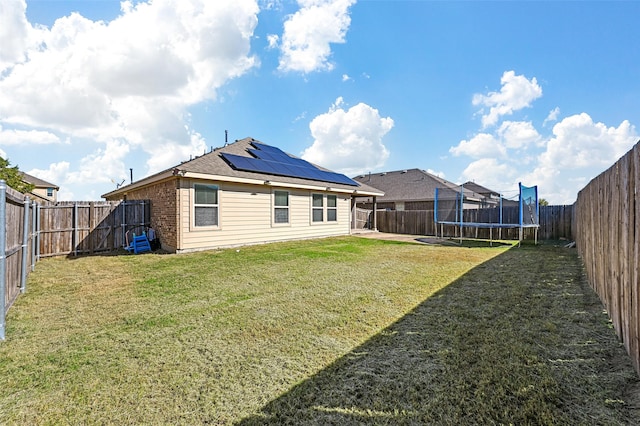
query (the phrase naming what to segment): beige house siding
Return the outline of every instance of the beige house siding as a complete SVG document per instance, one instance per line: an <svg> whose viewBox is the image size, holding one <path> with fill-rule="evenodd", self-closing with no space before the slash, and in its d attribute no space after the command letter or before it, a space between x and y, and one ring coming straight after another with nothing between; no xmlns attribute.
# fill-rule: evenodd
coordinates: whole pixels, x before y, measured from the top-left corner
<svg viewBox="0 0 640 426"><path fill-rule="evenodd" d="M255 244L296 239L301 239L340 235L348 235L350 231L350 213L351 203L349 194L334 194L337 198L337 221L328 223L326 215L326 192L274 187L263 185L253 185L193 180L182 180L179 192L180 210L179 238L181 242L179 251L190 251ZM219 214L218 227L199 228L194 226L193 215L194 183L212 183L218 185ZM289 224L276 224L273 220L273 192L276 190L288 191L289 195ZM324 222L312 222L311 193L322 193L324 202Z"/></svg>
<svg viewBox="0 0 640 426"><path fill-rule="evenodd" d="M49 190L48 192L48 188L36 187L31 191L31 195L38 198L38 199L42 199L43 201L56 202L57 200L57 190L54 188L52 188L52 196L48 196Z"/></svg>

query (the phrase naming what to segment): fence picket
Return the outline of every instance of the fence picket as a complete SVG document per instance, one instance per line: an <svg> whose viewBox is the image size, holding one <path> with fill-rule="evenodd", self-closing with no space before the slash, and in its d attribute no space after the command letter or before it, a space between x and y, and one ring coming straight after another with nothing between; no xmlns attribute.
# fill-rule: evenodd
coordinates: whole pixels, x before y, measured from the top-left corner
<svg viewBox="0 0 640 426"><path fill-rule="evenodd" d="M377 229L382 232L418 235L436 235L436 227L433 210L377 210ZM573 205L560 205L558 206L540 206L540 220L539 239L554 240L562 239L573 240ZM500 239L519 239L519 230L515 228L501 229L497 233L488 228L464 228L464 237L489 239L496 236ZM481 210L465 210L465 222L486 222L493 212ZM518 207L511 209L504 209L505 223L516 220L518 213ZM458 228L451 225L444 225L445 236L457 237ZM525 229L525 238L534 239L534 229Z"/></svg>
<svg viewBox="0 0 640 426"><path fill-rule="evenodd" d="M616 332L630 355L636 371L640 374L640 295L637 287L639 278L638 269L640 261L640 233L638 219L640 215L640 201L638 192L640 188L640 142L611 167L595 178L579 193L575 204L576 214L575 234L578 249L583 261L589 282L599 296L610 317Z"/></svg>

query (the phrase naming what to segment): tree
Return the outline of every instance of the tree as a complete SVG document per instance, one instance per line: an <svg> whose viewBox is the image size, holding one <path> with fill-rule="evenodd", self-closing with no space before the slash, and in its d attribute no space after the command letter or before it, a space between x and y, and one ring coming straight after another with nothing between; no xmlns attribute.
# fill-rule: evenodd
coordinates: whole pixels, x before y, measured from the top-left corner
<svg viewBox="0 0 640 426"><path fill-rule="evenodd" d="M29 193L36 187L32 184L27 183L23 181L22 176L17 166L11 167L9 160L0 157L0 179L4 180L8 186L22 193Z"/></svg>
<svg viewBox="0 0 640 426"><path fill-rule="evenodd" d="M541 198L538 200L539 206L548 206L549 204L549 203L546 199L542 198Z"/></svg>

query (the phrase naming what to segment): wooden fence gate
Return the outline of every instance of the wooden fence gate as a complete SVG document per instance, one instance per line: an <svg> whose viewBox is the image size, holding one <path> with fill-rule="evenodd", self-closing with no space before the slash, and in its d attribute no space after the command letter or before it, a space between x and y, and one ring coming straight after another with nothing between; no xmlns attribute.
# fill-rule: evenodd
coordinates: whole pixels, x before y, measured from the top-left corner
<svg viewBox="0 0 640 426"><path fill-rule="evenodd" d="M59 202L55 204L38 206L38 215L39 221L37 225L38 251L38 257L87 254L112 251L127 245L127 232L136 230L139 235L150 223L150 204L148 200L134 200L132 201L106 202Z"/></svg>

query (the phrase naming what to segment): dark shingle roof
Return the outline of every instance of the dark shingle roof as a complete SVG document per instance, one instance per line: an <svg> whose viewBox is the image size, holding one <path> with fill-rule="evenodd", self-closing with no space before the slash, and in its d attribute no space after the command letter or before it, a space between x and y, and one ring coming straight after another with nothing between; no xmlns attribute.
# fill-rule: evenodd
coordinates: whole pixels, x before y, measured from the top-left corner
<svg viewBox="0 0 640 426"><path fill-rule="evenodd" d="M330 182L314 180L239 170L234 169L220 154L224 153L248 157L252 157L248 150L256 148L250 143L255 142L266 145L262 142L251 138L246 138L234 142L205 154L175 166L109 193L102 196L113 195L119 192L126 192L129 186L150 183L165 176L169 171L174 174L187 173L196 173L205 175L222 176L241 179L248 179L266 181L277 183L303 185L312 185L344 190L378 194L381 192L374 187L358 182L359 186L355 186ZM319 169L326 169L316 165Z"/></svg>
<svg viewBox="0 0 640 426"><path fill-rule="evenodd" d="M459 191L460 187L454 183L422 170L413 168L405 170L377 173L372 173L355 177L354 180L374 187L384 191L385 195L378 198L378 202L409 201L431 201L435 199L435 188L448 188Z"/></svg>
<svg viewBox="0 0 640 426"><path fill-rule="evenodd" d="M465 188L477 193L480 194L487 196L499 197L500 195L501 194L488 188L471 181L469 181L463 184Z"/></svg>
<svg viewBox="0 0 640 426"><path fill-rule="evenodd" d="M34 185L37 187L42 188L54 188L59 191L59 186L56 185L36 177L28 174L24 172L20 172L22 176L22 180L27 183Z"/></svg>

